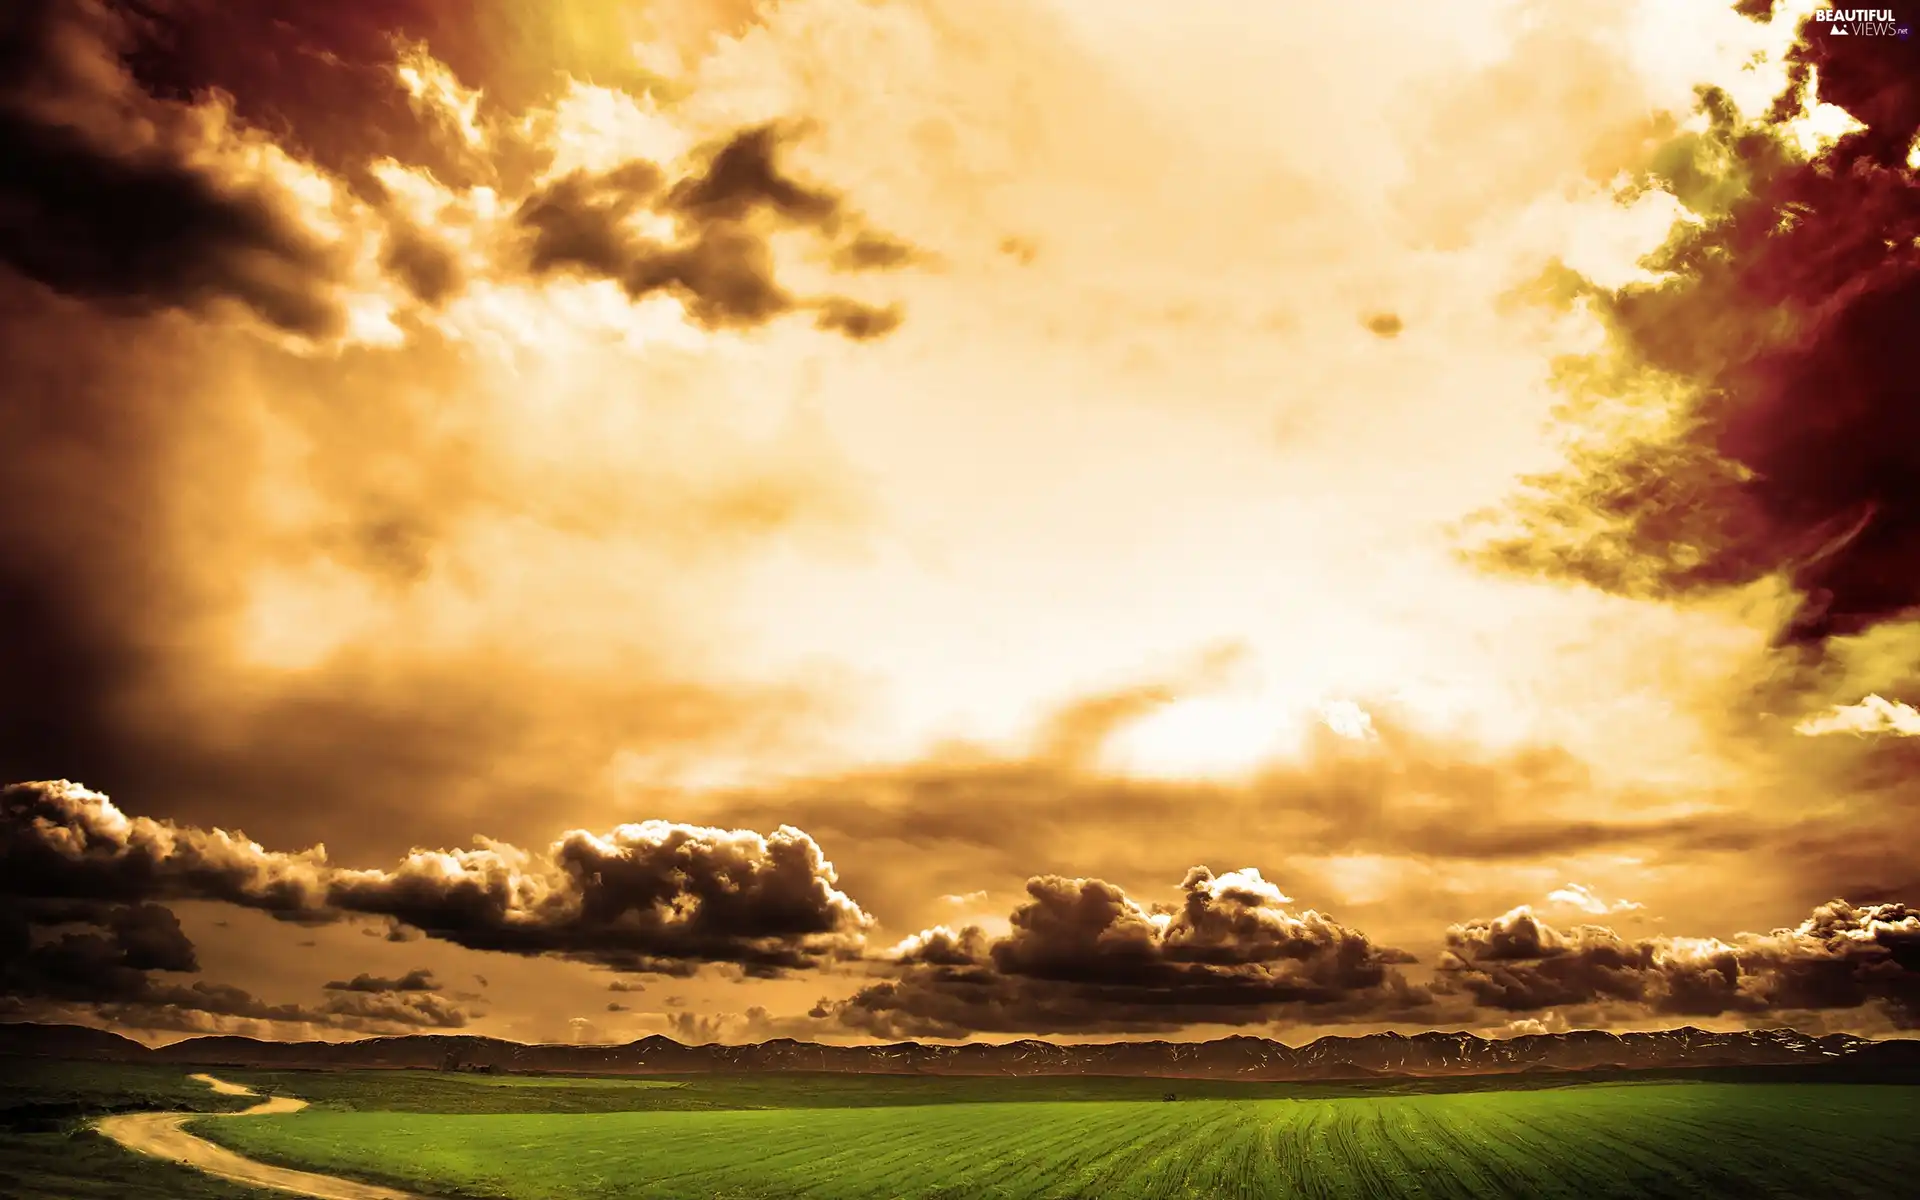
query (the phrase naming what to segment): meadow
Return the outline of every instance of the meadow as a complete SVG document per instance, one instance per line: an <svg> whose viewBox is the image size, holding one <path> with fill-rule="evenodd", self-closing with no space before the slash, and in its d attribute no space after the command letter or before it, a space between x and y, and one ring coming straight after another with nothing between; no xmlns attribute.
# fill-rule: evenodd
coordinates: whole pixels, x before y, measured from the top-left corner
<svg viewBox="0 0 1920 1200"><path fill-rule="evenodd" d="M595 1079L575 1088L412 1078L234 1074L253 1084L281 1088L327 1080L328 1099L304 1114L201 1123L200 1132L252 1157L453 1197L559 1200L563 1198L818 1197L827 1200L1214 1197L1400 1198L1855 1197L1920 1197L1920 1088L1882 1085L1671 1082L1499 1087L1253 1084L1222 1081L941 1079L832 1076L695 1077L654 1089Z"/></svg>
<svg viewBox="0 0 1920 1200"><path fill-rule="evenodd" d="M1402 1198L1833 1197L1920 1198L1920 1087L1847 1083L1756 1083L1673 1079L1584 1081L1576 1076L1292 1083L1094 1078L964 1078L827 1075L688 1076L663 1079L460 1074L425 1071L215 1071L221 1078L313 1101L303 1113L194 1123L198 1133L257 1159L376 1182L450 1200L593 1200L812 1197L828 1200L1211 1197ZM0 1079L0 1195L30 1200L127 1197L131 1200L264 1200L268 1195L134 1155L88 1133L74 1112L149 1107L219 1111L246 1104L185 1080L189 1068L17 1062Z"/></svg>
<svg viewBox="0 0 1920 1200"><path fill-rule="evenodd" d="M215 1180L188 1168L136 1156L86 1128L88 1119L117 1112L176 1110L216 1112L246 1108L250 1099L218 1095L188 1078L182 1067L66 1062L0 1058L0 1196L10 1200L263 1200L265 1193Z"/></svg>

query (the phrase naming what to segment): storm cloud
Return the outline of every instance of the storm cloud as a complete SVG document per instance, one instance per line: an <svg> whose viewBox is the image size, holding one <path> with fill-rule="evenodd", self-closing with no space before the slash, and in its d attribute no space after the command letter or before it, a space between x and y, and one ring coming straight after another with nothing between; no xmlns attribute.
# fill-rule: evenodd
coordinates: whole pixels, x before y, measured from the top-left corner
<svg viewBox="0 0 1920 1200"><path fill-rule="evenodd" d="M1920 914L1900 903L1857 905L1838 900L1819 906L1797 926L1723 940L1664 936L1631 938L1599 924L1557 929L1523 906L1491 920L1454 926L1447 934L1448 949L1437 965L1440 990L1468 994L1481 1005L1508 1012L1609 1004L1649 1017L1773 1017L1800 1012L1879 1008L1897 1028L1920 1025Z"/></svg>
<svg viewBox="0 0 1920 1200"><path fill-rule="evenodd" d="M369 993L390 992L429 992L439 990L440 986L429 969L416 969L396 978L375 976L364 973L356 975L350 979L330 981L322 986L327 990Z"/></svg>
<svg viewBox="0 0 1920 1200"><path fill-rule="evenodd" d="M1482 559L1508 568L1570 577L1618 593L1655 598L1708 595L1778 576L1801 597L1780 638L1812 645L1908 618L1920 609L1920 427L1910 395L1920 356L1912 319L1920 303L1920 173L1909 159L1920 114L1920 42L1838 37L1809 23L1793 51L1791 89L1766 113L1741 113L1724 91L1701 90L1701 131L1673 130L1629 195L1660 188L1691 213L1646 264L1656 278L1610 290L1563 269L1547 289L1562 302L1586 304L1606 326L1607 348L1563 367L1574 421L1597 422L1625 402L1633 417L1618 428L1598 423L1562 472L1539 477L1514 509L1522 532L1488 543ZM1811 154L1801 148L1791 125L1814 100L1844 109L1861 127Z"/></svg>
<svg viewBox="0 0 1920 1200"><path fill-rule="evenodd" d="M301 335L324 336L338 332L344 317L336 290L346 270L337 248L312 229L288 185L293 177L273 142L228 126L218 106L197 107L158 100L139 88L121 62L137 35L125 15L88 0L23 0L0 22L0 263L61 292L132 312L168 307L203 309L223 299L247 308L271 325Z"/></svg>
<svg viewBox="0 0 1920 1200"><path fill-rule="evenodd" d="M859 952L870 917L837 887L833 868L810 837L788 826L770 835L655 822L619 826L605 835L571 830L540 854L484 839L475 850L416 851L391 870L338 868L319 846L295 855L269 851L239 835L125 815L105 797L72 783L14 785L1 792L0 891L26 896L84 900L207 899L252 907L292 921L327 922L353 915L387 918L457 946L527 955L553 954L622 970L686 974L702 963L730 963L760 975L811 966Z"/></svg>
<svg viewBox="0 0 1920 1200"><path fill-rule="evenodd" d="M0 900L0 1012L13 1019L67 1019L77 1014L141 1029L192 1033L287 1026L378 1033L425 1028L462 1028L470 1017L465 1007L441 996L429 976L417 972L402 980L378 980L362 975L314 1004L272 1003L232 984L195 978L201 968L197 953L172 910L160 904L46 899L20 895L12 887Z"/></svg>
<svg viewBox="0 0 1920 1200"><path fill-rule="evenodd" d="M770 125L742 131L714 150L703 169L669 186L656 165L638 160L599 174L575 171L540 189L521 204L516 220L529 232L528 259L534 272L569 271L612 279L635 301L661 292L680 298L694 320L710 328L761 324L802 306L819 309L818 325L858 340L880 336L900 323L897 308L868 306L845 297L796 298L774 280L769 227L812 229L831 237L855 223L839 196L788 176L776 159L786 131ZM876 247L898 247L897 241L862 232L834 259L851 270L884 269L908 262L907 251L879 252ZM666 242L639 233L632 218L643 211L671 223L676 237Z"/></svg>
<svg viewBox="0 0 1920 1200"><path fill-rule="evenodd" d="M962 1036L976 1031L1041 1033L1167 1030L1191 1023L1256 1024L1291 1016L1333 1021L1361 1012L1374 1019L1419 1008L1425 997L1397 968L1413 960L1313 910L1290 910L1288 898L1251 868L1220 875L1198 866L1187 874L1178 905L1143 905L1105 880L1043 876L1028 881L1027 899L1010 914L1010 933L994 939L978 927L929 929L902 942L892 953L899 977L869 986L843 1002L823 1002L815 1014L878 1036Z"/></svg>

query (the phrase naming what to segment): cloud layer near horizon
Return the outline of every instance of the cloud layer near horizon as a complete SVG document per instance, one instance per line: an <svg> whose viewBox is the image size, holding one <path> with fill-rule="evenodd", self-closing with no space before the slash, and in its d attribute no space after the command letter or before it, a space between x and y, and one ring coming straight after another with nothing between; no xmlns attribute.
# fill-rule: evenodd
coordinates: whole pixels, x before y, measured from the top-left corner
<svg viewBox="0 0 1920 1200"><path fill-rule="evenodd" d="M617 970L687 973L702 963L730 963L750 972L775 973L857 953L870 918L836 886L836 875L811 837L789 826L767 835L654 821L617 827L604 835L570 830L541 854L482 839L475 850L415 851L391 870L341 868L318 846L293 854L268 850L240 835L126 816L104 796L68 782L10 785L0 792L5 837L0 846L1 887L25 896L110 902L126 900L212 900L258 909L295 924L331 922L353 915L389 918L434 938L477 949L574 958Z"/></svg>
<svg viewBox="0 0 1920 1200"><path fill-rule="evenodd" d="M879 953L865 944L873 920L843 891L817 845L795 828L761 835L648 822L597 835L571 831L540 855L485 840L477 851L417 851L392 871L335 867L320 846L294 854L270 851L238 835L127 816L99 794L64 782L6 788L0 878L11 955L3 982L13 1012L76 1003L105 1018L192 1030L217 1017L350 1028L464 1027L468 1015L427 969L327 981L318 1006L269 1005L228 984L157 980L200 970L194 949L166 902L218 901L309 926L375 916L434 941L495 953L572 959L620 972L684 977L722 963L759 977L856 964L882 978L782 1025L761 1005L749 1010L746 1028L888 1038L1165 1032L1192 1026L1472 1023L1551 1010L1604 1012L1614 1020L1735 1015L1748 1018L1869 1009L1898 1029L1920 1022L1920 916L1902 905L1827 903L1796 927L1733 938L1627 937L1599 924L1555 928L1528 907L1449 928L1433 973L1409 975L1418 958L1293 901L1256 869L1188 871L1175 904L1142 903L1104 879L1034 876L997 937L980 924L930 927ZM690 1037L719 1033L718 1016L680 1013L668 1023ZM1549 900L1588 913L1599 903L1586 888L1564 888ZM645 991L623 978L612 991Z"/></svg>
<svg viewBox="0 0 1920 1200"><path fill-rule="evenodd" d="M1425 995L1393 968L1412 959L1312 911L1290 911L1287 897L1252 868L1220 875L1198 866L1185 877L1179 906L1144 906L1104 880L1040 876L1027 883L1027 900L1011 912L1009 934L991 939L980 926L936 927L904 940L890 955L902 978L866 987L845 1001L823 1005L817 1014L882 1038L964 1036L977 1031L1052 1033L1165 1031L1191 1024L1263 1024L1308 1012L1317 1020L1337 1020L1357 1014L1379 1021L1418 1007Z"/></svg>

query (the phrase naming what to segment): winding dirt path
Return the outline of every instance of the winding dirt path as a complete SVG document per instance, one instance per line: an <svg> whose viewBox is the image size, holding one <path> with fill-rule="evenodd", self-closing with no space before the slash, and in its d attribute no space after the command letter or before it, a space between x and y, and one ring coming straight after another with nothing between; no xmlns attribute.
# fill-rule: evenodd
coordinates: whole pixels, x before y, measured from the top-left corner
<svg viewBox="0 0 1920 1200"><path fill-rule="evenodd" d="M210 1117L230 1117L291 1113L307 1107L303 1099L276 1096L243 1111L214 1114L175 1112L121 1114L100 1119L95 1126L103 1135L136 1152L183 1163L215 1176L253 1186L289 1192L322 1200L424 1200L414 1194L326 1175L272 1166L252 1160L184 1130L185 1122ZM203 1074L191 1076L222 1095L257 1095L251 1089Z"/></svg>

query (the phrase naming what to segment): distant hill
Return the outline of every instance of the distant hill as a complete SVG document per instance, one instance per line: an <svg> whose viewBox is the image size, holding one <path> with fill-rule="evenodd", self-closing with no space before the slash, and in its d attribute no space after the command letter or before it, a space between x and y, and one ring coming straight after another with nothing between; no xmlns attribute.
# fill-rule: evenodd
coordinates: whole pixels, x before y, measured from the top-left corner
<svg viewBox="0 0 1920 1200"><path fill-rule="evenodd" d="M94 1028L74 1025L0 1024L0 1055L46 1057L76 1060L134 1061L149 1056L152 1052L147 1046L118 1034Z"/></svg>
<svg viewBox="0 0 1920 1200"><path fill-rule="evenodd" d="M887 1074L1052 1076L1082 1075L1265 1080L1330 1080L1396 1076L1445 1076L1757 1068L1808 1078L1891 1078L1920 1080L1920 1041L1876 1041L1839 1033L1814 1038L1789 1029L1716 1033L1693 1028L1619 1034L1587 1031L1492 1040L1461 1032L1325 1037L1295 1048L1265 1037L1235 1036L1204 1042L1140 1042L1066 1045L1029 1039L1002 1044L931 1045L913 1042L845 1047L782 1039L751 1045L687 1045L659 1035L619 1045L531 1045L494 1038L458 1035L411 1035L338 1042L274 1042L234 1036L197 1037L154 1050L114 1034L70 1025L0 1024L0 1055L294 1068L390 1068L596 1074L819 1072Z"/></svg>

